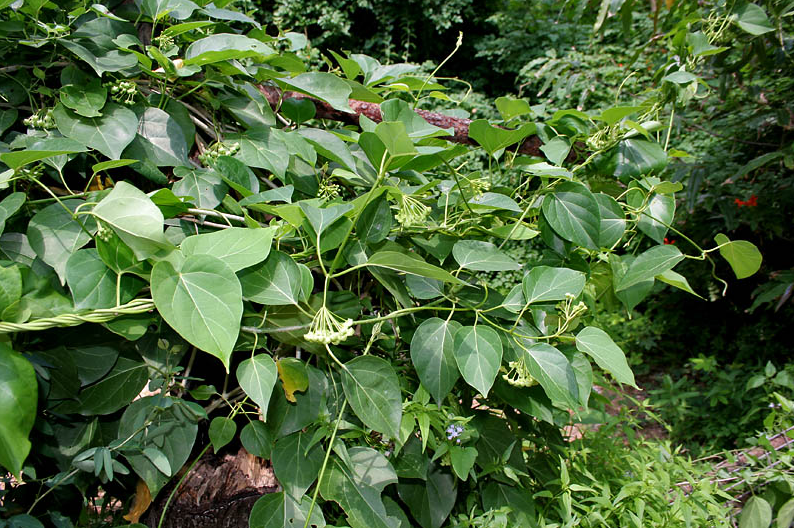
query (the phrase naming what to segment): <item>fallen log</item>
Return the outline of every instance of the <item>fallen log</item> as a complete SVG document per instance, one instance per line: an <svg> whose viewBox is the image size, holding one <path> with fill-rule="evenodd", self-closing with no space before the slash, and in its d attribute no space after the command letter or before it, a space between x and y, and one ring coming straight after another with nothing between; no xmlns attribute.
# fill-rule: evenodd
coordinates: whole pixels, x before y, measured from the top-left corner
<svg viewBox="0 0 794 528"><path fill-rule="evenodd" d="M349 113L337 110L330 105L313 97L300 93L291 91L283 92L277 87L258 84L258 88L273 109L277 110L282 100L291 98L298 99L307 99L314 103L316 110L315 117L337 121L358 126L360 116L363 115L375 122L383 121L379 104L350 99L348 104L354 113ZM432 125L446 129L451 127L454 131L454 135L443 138L453 142L470 145L478 145L469 135L469 126L472 120L464 118L457 118L440 113L417 109L416 113ZM544 156L540 149L542 142L538 136L533 135L524 139L516 150L521 154L540 157Z"/></svg>

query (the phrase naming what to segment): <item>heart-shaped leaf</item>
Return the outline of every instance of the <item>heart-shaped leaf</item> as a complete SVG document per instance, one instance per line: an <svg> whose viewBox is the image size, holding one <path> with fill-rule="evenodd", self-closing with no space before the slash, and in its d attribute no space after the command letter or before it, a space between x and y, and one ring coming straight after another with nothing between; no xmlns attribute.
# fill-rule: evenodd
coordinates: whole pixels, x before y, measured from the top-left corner
<svg viewBox="0 0 794 528"><path fill-rule="evenodd" d="M489 327L479 325L461 327L454 333L454 355L460 372L466 382L487 397L488 393L494 382L501 363L503 349L501 340L496 331Z"/></svg>

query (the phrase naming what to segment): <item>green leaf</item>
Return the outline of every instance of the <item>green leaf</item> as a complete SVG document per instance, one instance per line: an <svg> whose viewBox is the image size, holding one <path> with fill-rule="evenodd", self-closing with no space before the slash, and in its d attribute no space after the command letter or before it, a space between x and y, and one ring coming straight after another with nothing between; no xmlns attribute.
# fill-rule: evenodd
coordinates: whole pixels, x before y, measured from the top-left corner
<svg viewBox="0 0 794 528"><path fill-rule="evenodd" d="M188 169L184 167L178 167L174 170L174 174L182 178L174 184L172 188L173 193L177 196L188 196L192 198L188 201L195 203L200 209L213 209L222 201L228 190L227 186L219 175L214 170L198 169Z"/></svg>
<svg viewBox="0 0 794 528"><path fill-rule="evenodd" d="M190 455L196 437L197 427L194 421L185 417L191 414L185 410L185 405L168 397L154 396L137 399L128 406L121 418L118 429L118 437L122 439L131 438L131 442L140 446L144 450L152 447L164 454L168 462L168 467L174 471L184 466ZM134 450L125 451L125 456L133 469L147 485L154 499L167 481L170 477L164 473L147 457ZM161 408L168 404L167 408Z"/></svg>
<svg viewBox="0 0 794 528"><path fill-rule="evenodd" d="M117 50L111 50L101 55L97 55L87 48L76 42L64 39L58 39L58 43L62 45L92 67L96 73L100 77L106 72L115 72L135 67L138 63L138 59L136 55L132 53L122 53Z"/></svg>
<svg viewBox="0 0 794 528"><path fill-rule="evenodd" d="M20 479L22 467L31 447L28 437L36 417L38 394L38 385L33 367L27 359L4 343L0 343L0 464Z"/></svg>
<svg viewBox="0 0 794 528"><path fill-rule="evenodd" d="M553 165L557 166L561 166L567 157L571 148L570 141L566 138L558 136L553 138L540 147L540 149L545 155L548 160L552 162Z"/></svg>
<svg viewBox="0 0 794 528"><path fill-rule="evenodd" d="M680 85L683 84L688 84L697 79L698 77L693 73L682 70L671 73L662 78L662 81L665 81Z"/></svg>
<svg viewBox="0 0 794 528"><path fill-rule="evenodd" d="M400 99L390 99L380 104L382 117L384 122L401 122L404 126L406 132L409 137L415 139L429 137L450 136L450 131L433 125L423 118L412 109L409 104Z"/></svg>
<svg viewBox="0 0 794 528"><path fill-rule="evenodd" d="M619 178L623 177L638 178L663 169L668 161L667 155L662 146L657 143L641 139L624 139L603 157L604 165L598 170L605 174L611 174L615 177Z"/></svg>
<svg viewBox="0 0 794 528"><path fill-rule="evenodd" d="M498 128L491 125L484 119L479 119L471 122L469 126L469 137L474 140L484 148L490 155L494 155L499 151L511 145L519 142L536 131L536 126L533 124L526 124L517 129L508 129Z"/></svg>
<svg viewBox="0 0 794 528"><path fill-rule="evenodd" d="M575 182L564 182L555 187L554 193L546 196L543 201L542 208L544 216L555 232L565 239L590 249L599 249L599 236L601 228L601 220L599 204L593 194L582 184Z"/></svg>
<svg viewBox="0 0 794 528"><path fill-rule="evenodd" d="M247 197L259 192L259 181L253 171L238 159L227 156L220 156L215 162L213 168L221 177L224 182L243 196ZM281 190L280 189L271 189L271 192Z"/></svg>
<svg viewBox="0 0 794 528"><path fill-rule="evenodd" d="M120 238L111 232L112 235L107 240L96 237L95 242L97 253L100 258L105 265L117 273L133 273L144 274L150 272L150 267L148 263L139 261L130 247L122 242Z"/></svg>
<svg viewBox="0 0 794 528"><path fill-rule="evenodd" d="M8 152L0 154L0 160L12 169L17 169L31 163L62 155L83 152L87 150L85 146L80 142L65 138L56 138L35 143L32 148L18 151Z"/></svg>
<svg viewBox="0 0 794 528"><path fill-rule="evenodd" d="M524 360L531 376L536 379L552 402L563 404L574 410L579 404L579 393L575 373L570 362L567 357L554 347L545 343L537 343L524 352Z"/></svg>
<svg viewBox="0 0 794 528"><path fill-rule="evenodd" d="M489 242L470 240L459 240L453 247L452 252L453 256L460 266L460 267L478 271L501 271L516 270L521 268L521 264L516 262L498 249L495 245Z"/></svg>
<svg viewBox="0 0 794 528"><path fill-rule="evenodd" d="M663 273L655 277L655 279L667 284L675 287L705 300L704 298L695 292L689 284L687 278L672 270L668 270Z"/></svg>
<svg viewBox="0 0 794 528"><path fill-rule="evenodd" d="M423 387L432 395L440 406L444 399L454 386L459 377L457 364L453 350L453 341L454 335L460 324L455 321L446 321L435 317L423 321L415 331L410 346L410 352L411 358Z"/></svg>
<svg viewBox="0 0 794 528"><path fill-rule="evenodd" d="M310 447L312 434L300 431L277 440L273 448L271 457L274 471L279 482L286 492L293 498L300 498L318 477L326 453L318 442Z"/></svg>
<svg viewBox="0 0 794 528"><path fill-rule="evenodd" d="M417 152L412 140L408 135L404 124L401 121L385 122L378 123L375 129L375 134L382 142L391 157L394 158L404 157L406 158L415 156ZM402 160L396 164L389 163L388 167L394 167L403 164L405 160Z"/></svg>
<svg viewBox="0 0 794 528"><path fill-rule="evenodd" d="M276 381L278 375L276 365L271 356L264 354L258 354L244 361L237 367L236 376L240 386L251 399L260 407L262 414L266 415L270 400Z"/></svg>
<svg viewBox="0 0 794 528"><path fill-rule="evenodd" d="M353 204L343 204L335 205L321 209L304 202L298 204L314 230L314 233L317 237L317 244L319 247L319 238L326 229L344 215L353 209Z"/></svg>
<svg viewBox="0 0 794 528"><path fill-rule="evenodd" d="M85 216L76 221L69 212L74 210L79 206L85 203L81 200L63 200L59 203L54 203L37 212L29 222L27 234L30 245L40 259L54 268L63 284L66 279L66 267L69 256L91 240L90 230L95 230L95 225L88 224L89 232L83 229L80 223L85 221Z"/></svg>
<svg viewBox="0 0 794 528"><path fill-rule="evenodd" d="M330 465L320 485L320 491L324 499L337 502L341 507L347 516L348 523L354 528L398 528L399 520L388 515L378 490L362 482L356 482L341 465L339 460L334 459Z"/></svg>
<svg viewBox="0 0 794 528"><path fill-rule="evenodd" d="M0 234L2 234L7 220L13 216L26 201L26 194L22 192L14 192L5 197L0 203Z"/></svg>
<svg viewBox="0 0 794 528"><path fill-rule="evenodd" d="M118 182L111 192L105 196L93 210L94 216L111 226L124 243L131 248L139 260L144 260L160 251L172 247L165 237L163 230L164 216L158 207L141 191L132 185L125 182Z"/></svg>
<svg viewBox="0 0 794 528"><path fill-rule="evenodd" d="M113 103L108 103L104 108L102 117L87 118L77 115L60 104L56 105L53 113L58 130L65 136L97 150L109 158L114 159L120 159L122 153L135 137L138 126L138 120L134 112L123 106Z"/></svg>
<svg viewBox="0 0 794 528"><path fill-rule="evenodd" d="M634 309L642 300L648 296L653 288L655 282L654 278L649 278L641 281L634 285L620 291L615 291L615 295L626 307L630 311ZM613 289L615 285L619 283L625 275L629 267L634 262L635 257L631 255L623 255L621 258L613 253L609 255L609 260L612 273Z"/></svg>
<svg viewBox="0 0 794 528"><path fill-rule="evenodd" d="M640 230L658 243L662 244L670 226L673 222L675 211L675 199L673 195L658 194L654 193L651 199L648 203L647 208L640 216L637 226ZM644 198L641 192L629 190L627 197L628 204L634 207L639 207L642 205Z"/></svg>
<svg viewBox="0 0 794 528"><path fill-rule="evenodd" d="M66 265L66 280L70 288L76 309L94 309L111 308L117 305L117 273L107 267L98 254L97 248L81 249L70 256ZM130 275L123 275L118 283L120 304L128 303L144 285L143 281Z"/></svg>
<svg viewBox="0 0 794 528"><path fill-rule="evenodd" d="M244 270L239 274L244 299L262 304L274 306L283 305L296 305L301 298L302 276L300 268L290 256L278 251L272 251L263 265Z"/></svg>
<svg viewBox="0 0 794 528"><path fill-rule="evenodd" d="M96 383L85 388L78 394L78 401L68 401L57 408L59 412L68 413L75 412L85 416L110 414L119 410L128 404L138 395L148 381L148 368L145 363L128 359L124 357L119 357L112 369Z"/></svg>
<svg viewBox="0 0 794 528"><path fill-rule="evenodd" d="M608 195L601 193L593 194L599 206L600 220L600 224L598 242L600 247L605 248L610 248L622 239L626 226L625 215L622 208L615 199Z"/></svg>
<svg viewBox="0 0 794 528"><path fill-rule="evenodd" d="M412 514L424 528L440 528L449 515L456 501L456 491L454 479L450 474L435 468L428 473L426 482L409 479L402 479L398 485L399 496L410 509Z"/></svg>
<svg viewBox="0 0 794 528"><path fill-rule="evenodd" d="M714 240L720 247L719 251L721 255L730 265L738 279L746 278L756 273L760 268L762 261L762 255L755 245L747 241L742 240L736 241L731 241L724 234L720 233L715 236Z"/></svg>
<svg viewBox="0 0 794 528"><path fill-rule="evenodd" d="M269 459L271 455L272 445L270 434L267 428L263 422L258 420L247 423L243 428L240 435L240 440L243 446L247 451L255 456L265 459Z"/></svg>
<svg viewBox="0 0 794 528"><path fill-rule="evenodd" d="M346 363L342 379L344 391L353 410L358 417L366 426L387 436L394 439L399 438L399 432L402 415L402 400L398 378L391 365L384 359L372 356L359 356Z"/></svg>
<svg viewBox="0 0 794 528"><path fill-rule="evenodd" d="M745 2L737 8L731 18L739 27L748 33L755 36L761 35L775 30L770 22L768 17L763 8L756 4Z"/></svg>
<svg viewBox="0 0 794 528"><path fill-rule="evenodd" d="M465 481L474 465L478 453L475 447L464 447L453 445L449 451L451 464L454 471L458 478Z"/></svg>
<svg viewBox="0 0 794 528"><path fill-rule="evenodd" d="M168 261L160 261L152 268L151 281L152 296L156 307L167 323L191 344L219 358L228 372L230 355L237 339L243 309L240 283L232 270L220 259L207 255L193 255L185 259L178 269Z"/></svg>
<svg viewBox="0 0 794 528"><path fill-rule="evenodd" d="M585 275L581 272L565 268L557 268L545 266L536 266L524 276L522 283L526 303L564 300L569 293L577 298L584 288L585 282Z"/></svg>
<svg viewBox="0 0 794 528"><path fill-rule="evenodd" d="M523 99L513 99L505 96L496 98L495 104L504 121L508 121L515 117L532 113L529 103Z"/></svg>
<svg viewBox="0 0 794 528"><path fill-rule="evenodd" d="M794 520L794 497L785 502L780 508L777 515L776 528L789 528Z"/></svg>
<svg viewBox="0 0 794 528"><path fill-rule="evenodd" d="M355 159L350 152L345 142L335 135L325 130L310 128L301 128L296 132L309 142L316 150L318 154L330 160L338 163L349 170L356 172L356 166Z"/></svg>
<svg viewBox="0 0 794 528"><path fill-rule="evenodd" d="M391 210L387 199L385 195L381 195L368 204L362 212L356 224L356 233L361 240L369 244L376 244L384 240L388 235L392 228L393 220Z"/></svg>
<svg viewBox="0 0 794 528"><path fill-rule="evenodd" d="M331 73L319 72L303 73L295 77L286 79L279 79L276 81L279 85L317 98L328 103L335 109L344 112L352 112L348 104L348 100L352 90L349 84L339 77Z"/></svg>
<svg viewBox="0 0 794 528"><path fill-rule="evenodd" d="M454 333L454 345L453 352L460 371L465 381L486 397L496 378L501 362L503 350L501 339L495 330L489 327L479 325L461 327Z"/></svg>
<svg viewBox="0 0 794 528"><path fill-rule="evenodd" d="M84 117L97 117L102 115L100 111L105 104L107 96L107 89L102 86L98 78L89 83L78 85L68 85L61 87L59 95L62 104Z"/></svg>
<svg viewBox="0 0 794 528"><path fill-rule="evenodd" d="M618 106L614 107L610 107L603 111L597 119L606 122L607 125L612 126L629 116L640 111L645 110L645 107L639 106Z"/></svg>
<svg viewBox="0 0 794 528"><path fill-rule="evenodd" d="M242 35L223 33L219 33L201 39L192 43L185 52L184 66L195 65L202 66L208 64L234 59L241 59L251 57L260 57L273 54L274 50L262 42Z"/></svg>
<svg viewBox="0 0 794 528"><path fill-rule="evenodd" d="M387 268L396 271L457 284L463 284L463 282L448 272L438 267L432 265L426 262L417 256L410 256L404 253L385 250L387 251L380 251L371 256L366 263L367 266Z"/></svg>
<svg viewBox="0 0 794 528"><path fill-rule="evenodd" d="M744 505L739 516L739 528L769 528L772 522L773 511L769 503L763 498L757 495L751 497Z"/></svg>
<svg viewBox="0 0 794 528"><path fill-rule="evenodd" d="M607 333L600 329L593 327L586 327L576 335L576 346L579 351L590 355L601 368L611 373L618 382L627 384L636 387L634 376L626 360L624 352L618 347Z"/></svg>
<svg viewBox="0 0 794 528"><path fill-rule="evenodd" d="M22 279L19 267L15 265L9 266L0 266L0 315L5 310L19 301L22 295Z"/></svg>
<svg viewBox="0 0 794 528"><path fill-rule="evenodd" d="M380 492L387 486L398 482L397 474L386 456L380 452L372 448L363 446L355 446L348 449L348 454L350 465L350 475L354 481L374 488Z"/></svg>
<svg viewBox="0 0 794 528"><path fill-rule="evenodd" d="M660 245L649 249L638 256L631 264L623 277L615 281L615 291L619 292L633 286L659 275L672 268L685 257L674 245Z"/></svg>
<svg viewBox="0 0 794 528"><path fill-rule="evenodd" d="M310 497L302 497L299 503L289 495L283 492L264 494L257 500L250 512L249 523L249 528L304 528L310 510L312 501ZM326 526L321 507L315 507L311 512L311 516L309 526L319 528Z"/></svg>
<svg viewBox="0 0 794 528"><path fill-rule="evenodd" d="M282 100L281 112L289 119L297 124L303 123L313 118L316 113L316 108L313 102L307 99L300 99L292 97Z"/></svg>
<svg viewBox="0 0 794 528"><path fill-rule="evenodd" d="M234 421L225 417L214 417L210 424L208 432L209 438L215 453L219 452L221 448L228 444L233 440L237 430L237 427Z"/></svg>
<svg viewBox="0 0 794 528"><path fill-rule="evenodd" d="M183 130L178 121L166 112L158 108L149 107L142 113L137 129L137 135L125 152L126 157L150 161L156 166L189 166L188 155L188 145Z"/></svg>
<svg viewBox="0 0 794 528"><path fill-rule="evenodd" d="M180 247L185 256L198 255L210 255L222 260L235 272L259 263L266 259L270 251L275 228L241 228L233 227L214 232L187 237L182 243Z"/></svg>
<svg viewBox="0 0 794 528"><path fill-rule="evenodd" d="M474 211L484 210L488 211L497 210L506 210L516 212L522 212L521 207L511 198L501 193L487 192L468 200ZM512 230L512 225L507 228Z"/></svg>

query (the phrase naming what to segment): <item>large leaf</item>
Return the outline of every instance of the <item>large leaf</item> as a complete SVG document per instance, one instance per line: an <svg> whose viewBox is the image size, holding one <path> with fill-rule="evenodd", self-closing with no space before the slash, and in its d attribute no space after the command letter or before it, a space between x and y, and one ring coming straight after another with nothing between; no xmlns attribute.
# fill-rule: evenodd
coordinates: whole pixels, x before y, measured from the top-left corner
<svg viewBox="0 0 794 528"><path fill-rule="evenodd" d="M428 473L426 481L411 479L403 479L398 485L398 492L400 497L409 507L413 517L418 520L421 526L425 528L440 528L451 512L457 497L454 477L450 474L435 468Z"/></svg>
<svg viewBox="0 0 794 528"><path fill-rule="evenodd" d="M117 274L105 265L94 247L80 250L73 254L66 263L66 280L68 284L77 309L92 309L109 308L117 306L117 285L119 305L130 301L144 284L142 280L130 275L123 275L117 283Z"/></svg>
<svg viewBox="0 0 794 528"><path fill-rule="evenodd" d="M721 255L730 265L738 279L746 278L756 273L760 268L762 261L762 255L755 245L747 241L742 240L736 241L731 241L724 234L720 233L715 236L714 240L720 247L719 251Z"/></svg>
<svg viewBox="0 0 794 528"><path fill-rule="evenodd" d="M65 136L97 150L109 158L114 159L120 159L123 151L134 139L138 126L138 120L134 112L126 107L113 103L108 103L103 110L103 115L99 117L88 118L80 116L60 104L56 105L53 113L58 130Z"/></svg>
<svg viewBox="0 0 794 528"><path fill-rule="evenodd" d="M187 419L188 412L184 411L181 402L158 396L140 398L127 407L119 423L119 437L125 439L129 438L142 449L154 448L164 455L173 472L184 465L190 455L196 437L197 427L194 421ZM133 450L124 453L133 469L146 484L153 499L170 479L151 460L139 451Z"/></svg>
<svg viewBox="0 0 794 528"><path fill-rule="evenodd" d="M625 231L626 226L625 215L622 209L616 200L610 196L602 193L593 194L599 206L600 218L599 239L598 237L599 246L603 248L610 248L616 244L622 237Z"/></svg>
<svg viewBox="0 0 794 528"><path fill-rule="evenodd" d="M12 169L17 169L31 163L42 160L45 160L66 154L78 153L87 150L85 146L80 142L65 138L53 138L36 142L29 148L23 150L8 152L0 154L0 160Z"/></svg>
<svg viewBox="0 0 794 528"><path fill-rule="evenodd" d="M11 349L6 343L0 343L0 464L19 478L22 467L31 447L28 437L35 421L38 395L38 387L35 373L32 364L20 354Z"/></svg>
<svg viewBox="0 0 794 528"><path fill-rule="evenodd" d="M262 265L243 270L239 276L244 298L261 304L274 306L283 305L296 305L301 297L302 277L300 268L290 256L282 252L273 251Z"/></svg>
<svg viewBox="0 0 794 528"><path fill-rule="evenodd" d="M519 142L536 131L536 127L532 124L526 124L517 129L508 129L498 128L491 125L484 119L478 119L470 123L469 128L469 137L474 140L484 148L488 153L492 155L511 145Z"/></svg>
<svg viewBox="0 0 794 528"><path fill-rule="evenodd" d="M650 237L658 243L662 244L675 215L675 199L673 195L660 194L654 193L647 205L647 209L641 214L637 225L638 229ZM644 199L643 193L636 191L630 191L627 196L628 204L634 207L640 207Z"/></svg>
<svg viewBox="0 0 794 528"><path fill-rule="evenodd" d="M756 4L748 2L743 2L735 10L731 18L740 28L754 36L761 35L775 30L774 26L770 22L766 13L762 7Z"/></svg>
<svg viewBox="0 0 794 528"><path fill-rule="evenodd" d="M300 207L306 217L311 225L318 240L325 230L353 208L353 204L343 204L335 205L324 208L318 208L304 202L300 202Z"/></svg>
<svg viewBox="0 0 794 528"><path fill-rule="evenodd" d="M308 72L289 79L278 79L278 84L285 86L290 89L310 95L328 103L337 110L345 112L352 112L348 104L348 100L352 91L350 85L339 77L330 73L320 72Z"/></svg>
<svg viewBox="0 0 794 528"><path fill-rule="evenodd" d="M460 371L465 381L486 397L493 384L501 364L503 349L501 340L496 331L489 327L479 325L461 327L454 333L454 355Z"/></svg>
<svg viewBox="0 0 794 528"><path fill-rule="evenodd" d="M51 204L35 214L29 222L27 234L30 245L40 259L54 268L63 284L66 279L66 267L69 256L91 240L91 233L96 227L94 222L86 222L85 217L76 220L71 213L79 206L86 203L80 200L65 200L58 203Z"/></svg>
<svg viewBox="0 0 794 528"><path fill-rule="evenodd" d="M288 494L283 492L264 494L257 500L250 512L249 523L249 528L305 528L311 505L311 497L302 497L299 503ZM309 526L313 528L322 528L326 526L321 507L315 507L312 511Z"/></svg>
<svg viewBox="0 0 794 528"><path fill-rule="evenodd" d="M242 35L223 33L219 33L201 39L192 43L185 52L184 65L203 65L227 60L269 55L273 53L273 49L262 42Z"/></svg>
<svg viewBox="0 0 794 528"><path fill-rule="evenodd" d="M274 228L239 228L233 227L218 231L189 237L184 240L180 247L185 256L204 254L213 256L222 260L235 272L259 263L268 257L274 232Z"/></svg>
<svg viewBox="0 0 794 528"><path fill-rule="evenodd" d="M417 256L410 256L400 252L387 250L378 252L371 256L365 264L368 266L387 268L396 271L429 278L451 283L462 284L462 281L443 269L432 265L426 262Z"/></svg>
<svg viewBox="0 0 794 528"><path fill-rule="evenodd" d="M557 348L545 343L537 343L524 352L524 359L531 376L538 381L552 402L564 404L572 409L577 407L579 403L578 387L574 370L569 360Z"/></svg>
<svg viewBox="0 0 794 528"><path fill-rule="evenodd" d="M227 186L222 179L219 174L212 170L202 169L188 169L184 167L177 167L174 171L175 176L181 176L181 179L175 183L172 188L173 193L178 196L187 196L191 198L188 200L194 203L200 208L205 209L213 209L222 201L228 190Z"/></svg>
<svg viewBox="0 0 794 528"><path fill-rule="evenodd" d="M138 395L148 381L148 367L143 361L136 361L123 357L119 357L112 369L96 383L85 388L79 393L77 401L67 401L57 408L58 412L69 413L73 412L88 416L111 414L121 409L132 401Z"/></svg>
<svg viewBox="0 0 794 528"><path fill-rule="evenodd" d="M591 356L600 367L611 373L618 382L628 384L636 387L634 376L626 360L624 352L618 347L607 333L597 327L586 327L576 335L576 346L578 350Z"/></svg>
<svg viewBox="0 0 794 528"><path fill-rule="evenodd" d="M391 365L384 359L371 356L359 356L346 363L342 379L343 388L352 409L362 422L368 427L395 439L399 437L399 431L402 414L402 401L399 382L396 374Z"/></svg>
<svg viewBox="0 0 794 528"><path fill-rule="evenodd" d="M650 248L638 256L631 264L623 277L615 281L615 291L619 292L633 286L653 278L671 269L679 262L686 257L674 245L661 245Z"/></svg>
<svg viewBox="0 0 794 528"><path fill-rule="evenodd" d="M559 268L544 266L536 266L524 276L522 283L524 295L524 301L528 303L564 300L568 294L578 297L584 288L586 278L584 273L566 268Z"/></svg>
<svg viewBox="0 0 794 528"><path fill-rule="evenodd" d="M765 499L760 496L752 496L743 506L739 519L739 528L769 528L772 522L773 512L771 505Z"/></svg>
<svg viewBox="0 0 794 528"><path fill-rule="evenodd" d="M267 414L269 403L278 374L276 365L271 356L264 354L257 354L251 358L244 360L237 368L236 375L239 385L245 392L260 408L263 415Z"/></svg>
<svg viewBox="0 0 794 528"><path fill-rule="evenodd" d="M591 249L599 249L601 222L600 207L593 194L582 184L575 182L563 182L555 188L554 193L546 196L543 201L542 208L544 216L555 232L563 238L581 246Z"/></svg>
<svg viewBox="0 0 794 528"><path fill-rule="evenodd" d="M0 203L0 234L2 234L7 220L16 213L26 200L26 194L22 192L14 192L4 198Z"/></svg>
<svg viewBox="0 0 794 528"><path fill-rule="evenodd" d="M320 485L320 491L324 499L337 502L342 508L347 516L347 520L352 528L399 528L399 522L397 518L389 516L382 501L379 490L361 481L356 481L341 464L339 460L334 459L327 471Z"/></svg>
<svg viewBox="0 0 794 528"><path fill-rule="evenodd" d="M168 261L160 261L153 267L151 277L152 296L156 307L167 323L191 344L221 359L228 372L229 358L237 338L243 309L240 283L232 270L220 259L207 255L194 255L186 258L178 269Z"/></svg>
<svg viewBox="0 0 794 528"><path fill-rule="evenodd" d="M308 432L299 431L276 441L271 457L274 471L279 482L290 496L299 500L312 483L316 480L323 463L325 452L319 444L310 445L312 437Z"/></svg>
<svg viewBox="0 0 794 528"><path fill-rule="evenodd" d="M448 321L433 317L421 323L414 333L410 346L411 359L419 376L421 383L440 406L455 384L459 377L458 370L453 349L454 332L461 326L455 321Z"/></svg>
<svg viewBox="0 0 794 528"><path fill-rule="evenodd" d="M280 178L284 178L289 163L290 155L287 145L277 135L272 133L270 127L256 127L248 130L243 134L227 134L227 140L239 143L240 149L234 157L250 167L262 168L270 171Z"/></svg>
<svg viewBox="0 0 794 528"><path fill-rule="evenodd" d="M163 232L164 217L159 208L141 191L129 183L119 181L113 189L93 210L94 216L111 226L124 243L131 248L139 260L144 260L162 249L171 247Z"/></svg>
<svg viewBox="0 0 794 528"><path fill-rule="evenodd" d="M493 244L489 242L470 240L459 240L453 247L452 252L453 256L460 266L464 268L479 271L504 271L520 269L521 265L502 252Z"/></svg>
<svg viewBox="0 0 794 528"><path fill-rule="evenodd" d="M137 131L138 135L135 139L126 153L127 157L145 159L157 166L167 166L188 165L188 145L181 126L177 120L164 111L157 108L149 107L141 115Z"/></svg>
<svg viewBox="0 0 794 528"><path fill-rule="evenodd" d="M388 201L385 195L381 195L366 206L362 212L356 224L356 232L360 239L365 242L371 244L376 244L384 240L388 235L391 229L393 221L392 215Z"/></svg>

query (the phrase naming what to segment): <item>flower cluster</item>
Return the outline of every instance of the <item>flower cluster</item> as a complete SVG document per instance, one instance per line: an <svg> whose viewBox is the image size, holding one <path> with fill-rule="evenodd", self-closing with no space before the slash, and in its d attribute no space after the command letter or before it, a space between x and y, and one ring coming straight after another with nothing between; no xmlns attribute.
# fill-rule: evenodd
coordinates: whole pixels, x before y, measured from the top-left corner
<svg viewBox="0 0 794 528"><path fill-rule="evenodd" d="M113 230L102 222L98 220L97 224L97 228L96 237L104 242L109 242L112 238L114 234Z"/></svg>
<svg viewBox="0 0 794 528"><path fill-rule="evenodd" d="M734 201L737 207L757 207L757 197L754 193L748 200L744 201L737 198Z"/></svg>
<svg viewBox="0 0 794 528"><path fill-rule="evenodd" d="M323 305L316 313L310 325L310 330L303 336L306 341L323 344L338 344L354 334L352 318L343 321L331 312Z"/></svg>
<svg viewBox="0 0 794 528"><path fill-rule="evenodd" d="M116 82L115 82L108 85L112 98L117 102L128 105L134 104L134 99L137 92L137 85L132 81L121 80Z"/></svg>
<svg viewBox="0 0 794 528"><path fill-rule="evenodd" d="M339 196L341 188L338 184L333 183L327 179L323 179L319 185L318 196L326 201L331 200Z"/></svg>
<svg viewBox="0 0 794 528"><path fill-rule="evenodd" d="M530 387L538 384L537 380L532 377L526 365L523 356L518 360L509 362L510 371L507 371L503 366L500 370L506 373L501 376L506 382L513 386L520 387Z"/></svg>
<svg viewBox="0 0 794 528"><path fill-rule="evenodd" d="M23 124L31 128L48 129L53 129L57 127L54 118L52 108L43 108L27 118L23 120Z"/></svg>
<svg viewBox="0 0 794 528"><path fill-rule="evenodd" d="M471 187L475 198L481 198L484 192L490 191L491 186L490 182L485 179L479 178L470 180Z"/></svg>
<svg viewBox="0 0 794 528"><path fill-rule="evenodd" d="M151 40L158 45L158 49L163 50L171 48L174 44L174 37L164 33L162 33L157 37Z"/></svg>
<svg viewBox="0 0 794 528"><path fill-rule="evenodd" d="M399 211L395 217L402 227L409 227L413 225L421 225L425 220L430 212L430 208L410 196L402 194L400 198L400 204Z"/></svg>
<svg viewBox="0 0 794 528"><path fill-rule="evenodd" d="M232 156L239 151L239 143L235 142L225 144L222 142L215 142L203 151L199 156L199 160L206 166L212 165L221 156Z"/></svg>
<svg viewBox="0 0 794 528"><path fill-rule="evenodd" d="M446 431L448 440L455 440L458 445L461 441L460 436L464 431L464 427L460 425L456 424L452 424L447 427Z"/></svg>

